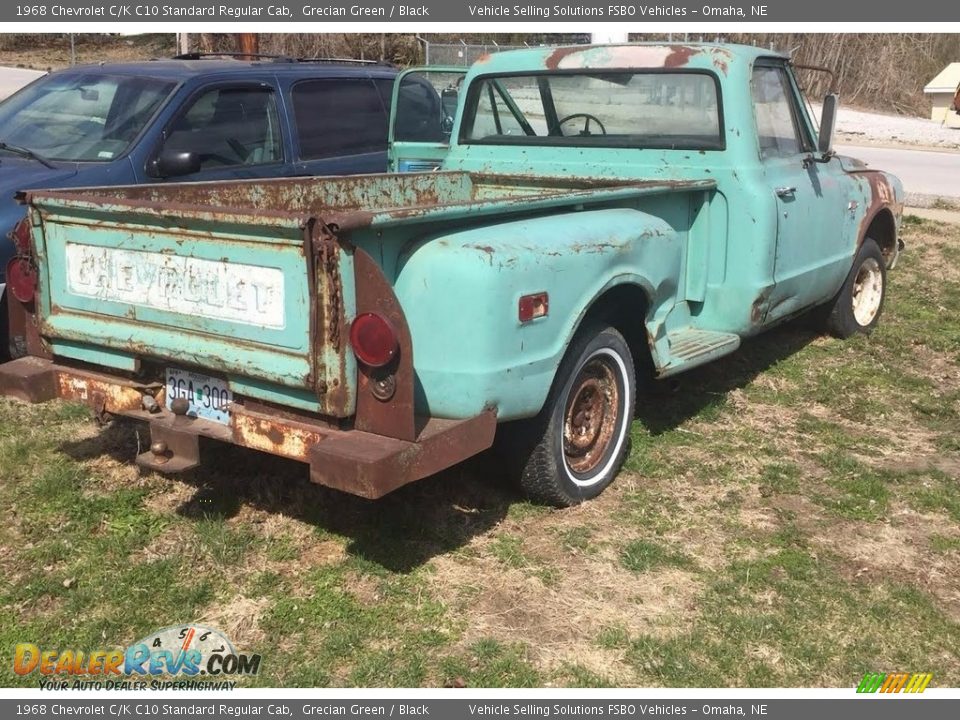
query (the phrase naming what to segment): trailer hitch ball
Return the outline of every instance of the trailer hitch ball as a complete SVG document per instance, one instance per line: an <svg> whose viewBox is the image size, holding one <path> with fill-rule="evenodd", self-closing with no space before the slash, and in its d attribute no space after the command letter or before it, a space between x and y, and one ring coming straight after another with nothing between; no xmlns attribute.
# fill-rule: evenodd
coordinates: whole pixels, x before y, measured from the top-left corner
<svg viewBox="0 0 960 720"><path fill-rule="evenodd" d="M170 407L173 413L178 416L185 416L189 409L189 400L184 397L179 397L172 400Z"/></svg>
<svg viewBox="0 0 960 720"><path fill-rule="evenodd" d="M162 441L156 441L151 444L150 451L154 457L154 462L160 464L166 463L170 458L169 448L166 442Z"/></svg>

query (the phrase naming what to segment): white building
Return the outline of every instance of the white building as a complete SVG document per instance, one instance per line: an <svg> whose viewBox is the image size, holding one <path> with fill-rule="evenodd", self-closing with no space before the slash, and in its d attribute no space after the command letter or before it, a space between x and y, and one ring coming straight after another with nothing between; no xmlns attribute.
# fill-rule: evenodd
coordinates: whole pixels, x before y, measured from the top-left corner
<svg viewBox="0 0 960 720"><path fill-rule="evenodd" d="M928 95L932 102L931 119L950 127L960 128L960 115L951 109L954 97L960 85L960 62L955 62L950 64L924 87L924 93Z"/></svg>

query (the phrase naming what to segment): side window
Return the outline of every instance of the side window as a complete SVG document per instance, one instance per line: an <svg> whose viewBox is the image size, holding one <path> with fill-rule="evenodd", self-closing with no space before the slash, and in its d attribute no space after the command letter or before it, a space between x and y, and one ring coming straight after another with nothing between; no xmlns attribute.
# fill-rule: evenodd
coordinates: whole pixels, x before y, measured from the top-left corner
<svg viewBox="0 0 960 720"><path fill-rule="evenodd" d="M199 157L201 170L228 167L266 164L282 161L282 152L278 116L273 92L266 88L227 88L212 89L202 94L170 127L163 147L164 151L191 152Z"/></svg>
<svg viewBox="0 0 960 720"><path fill-rule="evenodd" d="M802 152L802 147L797 128L789 82L785 72L782 68L763 66L756 66L753 71L751 82L751 89L758 131L761 158L791 156Z"/></svg>
<svg viewBox="0 0 960 720"><path fill-rule="evenodd" d="M299 137L300 159L307 160L375 152L386 150L388 121L385 106L373 81L362 79L328 79L303 81L293 86L292 96L295 121Z"/></svg>
<svg viewBox="0 0 960 720"><path fill-rule="evenodd" d="M427 79L417 75L407 75L399 86L394 133L395 140L406 141L443 142L448 138L449 132L445 136L443 130L443 116L440 95Z"/></svg>

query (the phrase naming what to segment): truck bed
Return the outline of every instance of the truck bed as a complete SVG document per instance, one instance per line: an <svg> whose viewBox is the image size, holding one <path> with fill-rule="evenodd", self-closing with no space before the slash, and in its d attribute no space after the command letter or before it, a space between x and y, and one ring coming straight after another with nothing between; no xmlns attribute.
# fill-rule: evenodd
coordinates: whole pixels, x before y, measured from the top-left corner
<svg viewBox="0 0 960 720"><path fill-rule="evenodd" d="M581 203L611 202L646 195L716 187L712 179L677 181L625 181L606 178L480 174L454 171L443 172L193 183L92 188L27 193L29 201L42 207L72 206L104 209L121 208L202 220L235 216L239 222L305 221L312 217L343 230L487 215L535 211Z"/></svg>

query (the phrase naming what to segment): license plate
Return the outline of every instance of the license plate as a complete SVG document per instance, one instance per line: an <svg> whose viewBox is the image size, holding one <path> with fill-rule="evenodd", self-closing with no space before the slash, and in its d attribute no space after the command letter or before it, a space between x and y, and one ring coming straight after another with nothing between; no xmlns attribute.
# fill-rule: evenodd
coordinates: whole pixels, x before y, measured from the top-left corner
<svg viewBox="0 0 960 720"><path fill-rule="evenodd" d="M187 416L209 420L223 424L230 424L229 407L233 397L226 381L199 373L175 368L167 368L166 377L166 408L172 410L172 401L178 398L186 398L189 403Z"/></svg>

